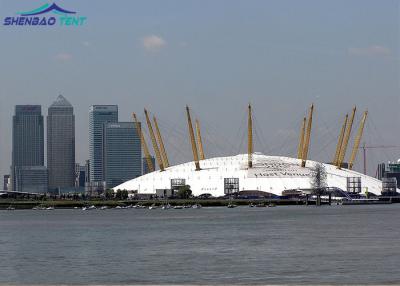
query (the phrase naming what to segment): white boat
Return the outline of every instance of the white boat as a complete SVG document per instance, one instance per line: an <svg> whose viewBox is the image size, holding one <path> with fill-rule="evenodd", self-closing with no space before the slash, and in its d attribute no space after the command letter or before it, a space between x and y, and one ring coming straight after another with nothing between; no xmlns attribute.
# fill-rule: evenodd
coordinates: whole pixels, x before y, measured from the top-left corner
<svg viewBox="0 0 400 286"><path fill-rule="evenodd" d="M148 208L151 209L156 209L159 207L157 205L153 204Z"/></svg>
<svg viewBox="0 0 400 286"><path fill-rule="evenodd" d="M5 210L15 210L15 207L14 207L12 205L8 206L9 207Z"/></svg>
<svg viewBox="0 0 400 286"><path fill-rule="evenodd" d="M229 203L227 206L227 208L235 208L238 206L232 203Z"/></svg>
<svg viewBox="0 0 400 286"><path fill-rule="evenodd" d="M170 204L166 204L162 206L163 211L164 210L169 209L171 209L171 205Z"/></svg>
<svg viewBox="0 0 400 286"><path fill-rule="evenodd" d="M56 209L52 206L48 206L50 207L45 208L45 210L52 210Z"/></svg>
<svg viewBox="0 0 400 286"><path fill-rule="evenodd" d="M183 209L184 207L180 205L176 205L178 206L174 206L173 209Z"/></svg>
<svg viewBox="0 0 400 286"><path fill-rule="evenodd" d="M104 210L108 209L108 206L104 206L100 207L100 210Z"/></svg>
<svg viewBox="0 0 400 286"><path fill-rule="evenodd" d="M202 208L201 204L196 204L192 205L192 208L197 209Z"/></svg>

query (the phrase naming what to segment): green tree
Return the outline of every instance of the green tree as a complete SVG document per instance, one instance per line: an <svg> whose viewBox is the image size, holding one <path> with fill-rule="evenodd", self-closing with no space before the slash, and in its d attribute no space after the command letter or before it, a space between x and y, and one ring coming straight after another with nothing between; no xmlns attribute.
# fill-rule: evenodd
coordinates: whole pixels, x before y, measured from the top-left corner
<svg viewBox="0 0 400 286"><path fill-rule="evenodd" d="M192 192L189 185L183 185L185 186L180 186L176 195L179 199L189 199L192 194Z"/></svg>

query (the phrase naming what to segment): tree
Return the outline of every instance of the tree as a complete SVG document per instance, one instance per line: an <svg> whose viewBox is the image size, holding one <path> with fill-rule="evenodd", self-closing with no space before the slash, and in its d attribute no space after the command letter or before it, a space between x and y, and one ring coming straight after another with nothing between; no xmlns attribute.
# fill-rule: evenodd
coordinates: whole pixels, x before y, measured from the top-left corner
<svg viewBox="0 0 400 286"><path fill-rule="evenodd" d="M106 199L110 199L114 198L114 191L111 189L107 189L105 193L105 197Z"/></svg>
<svg viewBox="0 0 400 286"><path fill-rule="evenodd" d="M326 183L327 177L327 173L324 165L319 163L314 167L314 169L312 171L312 175L310 179L312 188L319 194L327 187L327 181Z"/></svg>
<svg viewBox="0 0 400 286"><path fill-rule="evenodd" d="M189 185L186 185L178 187L178 191L176 195L179 199L188 199L192 194L192 192Z"/></svg>

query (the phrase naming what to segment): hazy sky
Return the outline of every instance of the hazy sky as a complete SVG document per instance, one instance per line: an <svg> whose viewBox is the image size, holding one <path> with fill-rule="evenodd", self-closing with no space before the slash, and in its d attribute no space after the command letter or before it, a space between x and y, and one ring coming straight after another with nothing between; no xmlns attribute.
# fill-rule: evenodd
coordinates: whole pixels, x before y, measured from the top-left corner
<svg viewBox="0 0 400 286"><path fill-rule="evenodd" d="M76 161L83 162L88 156L88 111L91 104L119 104L119 121L129 121L131 112L137 112L143 120L143 107L158 115L170 160L175 163L191 160L184 109L186 103L191 106L195 117L200 119L205 145L206 156L231 155L245 151L246 106L248 102L253 103L256 129L256 150L269 154L295 156L301 119L313 101L316 106L310 158L325 161L331 160L344 115L357 103L357 124L363 110L368 109L370 113L364 139L367 145L400 145L399 84L399 1L349 1L281 1L254 0L172 1L84 1L80 0L56 1L59 6L87 17L87 23L80 27L31 27L3 26L4 17L36 8L47 1L27 1L0 0L0 173L8 173L11 157L12 116L15 104L41 104L43 114L47 116L47 108L61 93L74 105L76 118ZM400 149L371 149L368 153L369 173L374 174L377 162L400 159ZM360 171L361 155L355 167Z"/></svg>

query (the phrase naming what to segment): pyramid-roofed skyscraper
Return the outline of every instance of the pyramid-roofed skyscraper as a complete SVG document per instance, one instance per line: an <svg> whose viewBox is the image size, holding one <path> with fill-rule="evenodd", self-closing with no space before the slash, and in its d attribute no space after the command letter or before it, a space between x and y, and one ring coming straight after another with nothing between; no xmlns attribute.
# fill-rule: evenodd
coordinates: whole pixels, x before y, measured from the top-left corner
<svg viewBox="0 0 400 286"><path fill-rule="evenodd" d="M52 103L48 109L47 124L47 163L49 174L49 189L69 189L74 187L75 181L75 119L72 106L68 100L63 96L59 95L56 100Z"/></svg>

